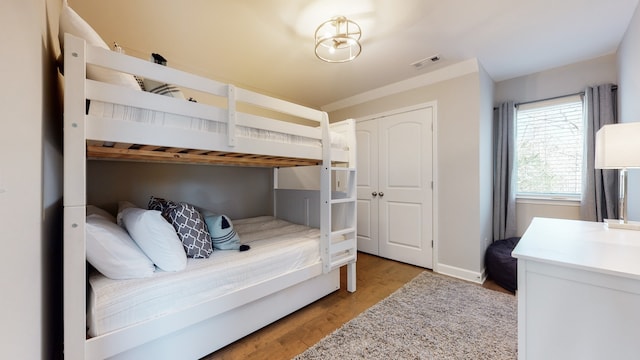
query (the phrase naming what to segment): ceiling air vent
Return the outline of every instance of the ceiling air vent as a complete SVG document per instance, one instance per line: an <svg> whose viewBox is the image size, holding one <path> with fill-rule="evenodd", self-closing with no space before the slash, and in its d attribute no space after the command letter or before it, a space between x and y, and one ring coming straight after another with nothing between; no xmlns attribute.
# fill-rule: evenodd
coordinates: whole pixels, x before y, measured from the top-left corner
<svg viewBox="0 0 640 360"><path fill-rule="evenodd" d="M413 67L417 70L421 69L426 66L437 62L441 60L441 59L440 55L434 55L417 61L410 64Z"/></svg>

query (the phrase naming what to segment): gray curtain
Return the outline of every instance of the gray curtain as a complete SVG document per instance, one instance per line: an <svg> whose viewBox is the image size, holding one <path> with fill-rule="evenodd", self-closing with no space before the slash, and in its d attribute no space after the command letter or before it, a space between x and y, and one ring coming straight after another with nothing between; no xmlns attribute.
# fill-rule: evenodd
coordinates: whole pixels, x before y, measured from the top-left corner
<svg viewBox="0 0 640 360"><path fill-rule="evenodd" d="M504 239L516 236L515 184L515 173L514 169L515 163L515 121L514 117L515 111L515 107L514 102L506 102L501 104L497 109L494 139L494 180L493 203L493 241L497 240Z"/></svg>
<svg viewBox="0 0 640 360"><path fill-rule="evenodd" d="M595 134L603 125L617 123L617 105L615 86L611 84L606 84L593 87L588 87L585 91L585 114L586 118L585 143L585 156L586 166L584 167L582 193L580 212L582 220L602 222L606 218L618 218L618 177L617 170L603 170L594 168L595 150Z"/></svg>

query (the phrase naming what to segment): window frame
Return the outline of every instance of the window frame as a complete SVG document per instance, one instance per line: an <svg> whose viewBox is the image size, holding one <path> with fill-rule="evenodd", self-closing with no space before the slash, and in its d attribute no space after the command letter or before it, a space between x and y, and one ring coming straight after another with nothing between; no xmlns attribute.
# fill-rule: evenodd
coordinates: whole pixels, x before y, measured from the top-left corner
<svg viewBox="0 0 640 360"><path fill-rule="evenodd" d="M562 203L569 205L579 203L582 197L582 188L578 194L561 193L523 192L519 190L518 183L518 174L519 170L518 157L518 136L517 132L518 126L518 111L521 106L529 108L543 108L565 103L573 103L579 100L581 104L582 112L582 146L581 177L584 176L584 172L586 161L585 156L586 132L586 125L587 127L584 104L585 105L584 93L576 93L552 98L519 103L515 105L514 123L515 161L514 169L516 178L515 181L516 186L515 197L518 202L522 202L540 204L551 203L555 204Z"/></svg>

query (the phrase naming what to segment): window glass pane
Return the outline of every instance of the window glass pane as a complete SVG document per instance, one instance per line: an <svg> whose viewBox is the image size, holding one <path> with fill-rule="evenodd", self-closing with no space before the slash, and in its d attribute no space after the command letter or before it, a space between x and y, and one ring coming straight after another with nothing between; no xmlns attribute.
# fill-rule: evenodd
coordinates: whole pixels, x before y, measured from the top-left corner
<svg viewBox="0 0 640 360"><path fill-rule="evenodd" d="M554 195L580 195L581 187L584 122L582 98L578 95L547 101L537 102L519 106L516 115L517 175L518 194Z"/></svg>

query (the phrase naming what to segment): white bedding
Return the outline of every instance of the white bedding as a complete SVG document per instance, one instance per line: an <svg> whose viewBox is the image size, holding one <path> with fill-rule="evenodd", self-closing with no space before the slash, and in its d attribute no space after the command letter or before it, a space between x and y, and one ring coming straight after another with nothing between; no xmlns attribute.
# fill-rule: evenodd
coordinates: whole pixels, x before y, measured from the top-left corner
<svg viewBox="0 0 640 360"><path fill-rule="evenodd" d="M139 122L161 126L172 127L223 134L227 134L227 124L223 122L210 121L208 120L141 108L92 100L89 106L88 115L104 118ZM236 135L241 137L271 141L276 142L321 147L321 140L295 135L287 134L280 132L272 131L241 126L236 126ZM347 139L341 133L331 132L331 139L332 147L338 149L348 149Z"/></svg>
<svg viewBox="0 0 640 360"><path fill-rule="evenodd" d="M278 275L306 267L320 262L319 241L319 229L294 224L267 216L235 220L233 224L243 244L249 244L252 248L246 252L215 250L209 259L189 259L187 267L184 271L172 273L158 271L150 278L127 280L110 280L96 271L89 275L90 291L88 302L87 318L88 334L93 337L139 322L183 309L206 300L214 298L226 293L243 288Z"/></svg>

